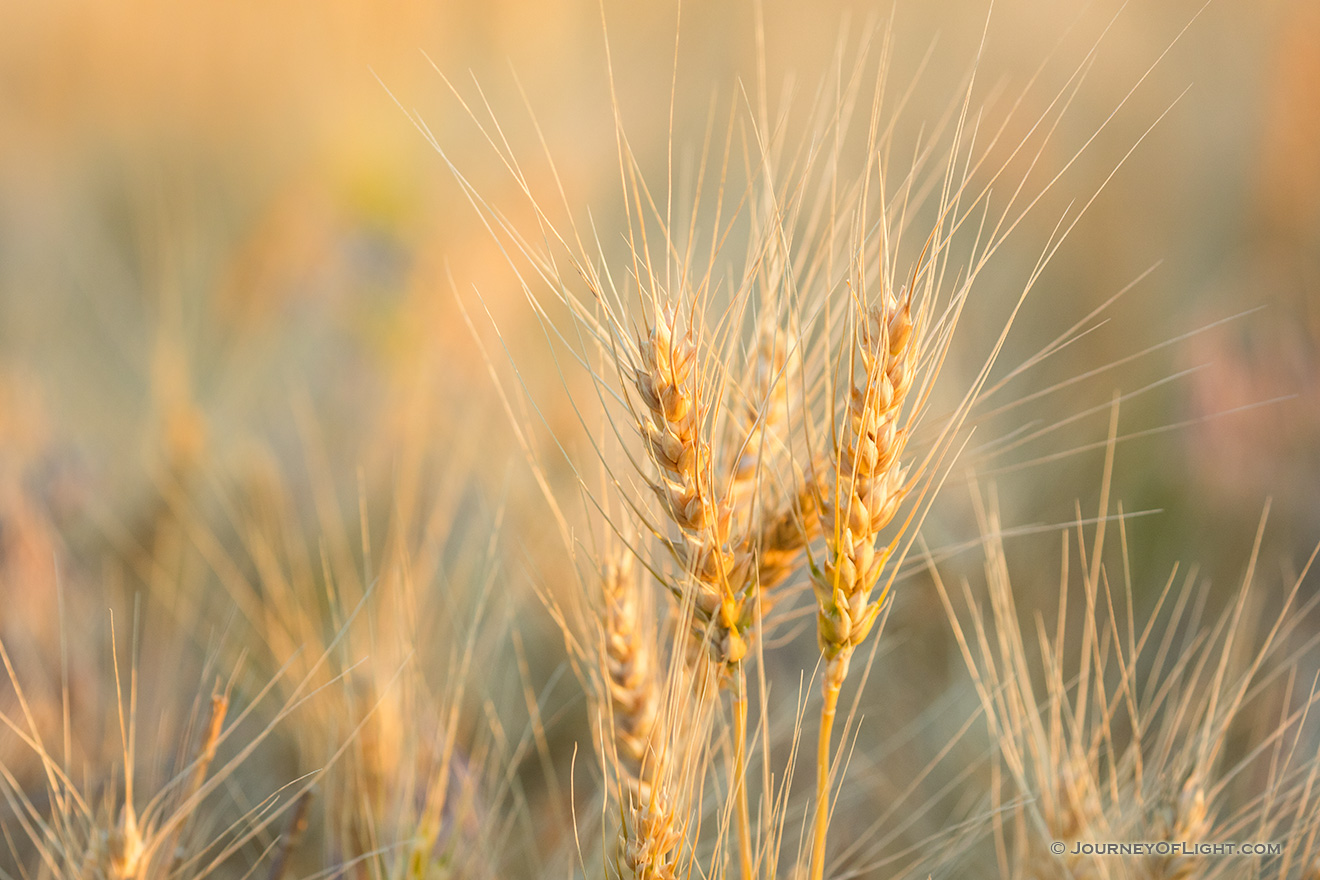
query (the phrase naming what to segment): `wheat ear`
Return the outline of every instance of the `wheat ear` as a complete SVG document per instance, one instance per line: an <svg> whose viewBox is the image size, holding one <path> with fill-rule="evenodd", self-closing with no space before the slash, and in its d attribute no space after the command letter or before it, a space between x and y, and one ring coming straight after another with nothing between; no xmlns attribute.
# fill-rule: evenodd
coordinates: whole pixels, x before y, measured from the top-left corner
<svg viewBox="0 0 1320 880"><path fill-rule="evenodd" d="M621 880L678 880L677 864L683 834L662 784L651 788L646 797L631 797L621 812L620 829L614 861L617 877Z"/></svg>
<svg viewBox="0 0 1320 880"><path fill-rule="evenodd" d="M620 758L625 761L628 775L639 791L648 787L654 777L654 767L664 763L663 757L655 753L662 745L655 736L660 697L654 662L652 640L645 637L636 580L630 555L622 555L607 566L603 578L605 614L604 664L612 713L615 748Z"/></svg>
<svg viewBox="0 0 1320 880"><path fill-rule="evenodd" d="M635 370L634 383L647 410L639 426L660 471L660 479L652 484L668 516L682 530L682 541L670 545L693 578L693 626L703 637L714 660L727 668L738 664L747 653L746 632L752 621L745 588L751 557L729 540L732 512L731 504L714 490L710 446L701 437L703 415L697 391L697 348L691 330L677 334L672 309L659 308L647 337L639 341L641 365Z"/></svg>
<svg viewBox="0 0 1320 880"><path fill-rule="evenodd" d="M748 651L748 637L755 618L753 555L745 538L731 539L734 512L731 500L715 489L710 446L701 436L705 419L699 394L698 353L691 327L679 335L671 308L658 308L647 337L639 341L641 366L635 371L634 382L647 411L640 427L662 476L653 486L669 517L682 530L682 543L670 544L690 575L692 628L704 643L722 684L732 680L735 748L733 794L736 803L741 872L745 880L752 878L750 817L745 780L747 697L742 662ZM684 588L674 592L685 607L689 599Z"/></svg>
<svg viewBox="0 0 1320 880"><path fill-rule="evenodd" d="M767 497L777 494L765 482L779 466L788 447L787 439L790 417L790 390L800 378L801 360L796 337L780 327L762 331L748 380L754 394L746 401L741 440L730 473L730 493L732 497L735 525L740 526L742 549L755 558L755 576L763 619L775 601L775 589L795 571L803 551L820 533L819 492L813 478L788 462L793 471L792 491L787 498Z"/></svg>
<svg viewBox="0 0 1320 880"><path fill-rule="evenodd" d="M1184 783L1176 797L1167 798L1157 808L1153 830L1153 839L1175 841L1201 841L1208 837L1211 824L1205 789L1197 773L1193 773ZM1202 857L1178 854L1152 857L1148 870L1149 880L1183 880L1195 876L1204 861Z"/></svg>
<svg viewBox="0 0 1320 880"><path fill-rule="evenodd" d="M861 379L850 387L845 423L837 433L827 495L820 511L826 543L826 558L823 570L813 567L813 586L818 606L818 642L827 664L822 686L824 699L817 753L817 801L811 865L812 880L823 878L826 836L829 818L830 740L840 692L852 653L871 631L886 598L884 593L873 599L871 594L895 545L877 549L878 534L892 519L905 493L905 473L899 461L908 433L899 423L906 397L913 383L918 335L912 319L910 296L900 302L888 295L884 304L859 320L856 349L862 365Z"/></svg>
<svg viewBox="0 0 1320 880"><path fill-rule="evenodd" d="M620 824L614 856L615 875L621 880L674 880L682 836L667 790L668 752L659 720L661 693L656 673L654 642L648 635L631 555L621 551L605 568L602 579L604 606L604 635L603 664L611 711L615 751L620 772Z"/></svg>

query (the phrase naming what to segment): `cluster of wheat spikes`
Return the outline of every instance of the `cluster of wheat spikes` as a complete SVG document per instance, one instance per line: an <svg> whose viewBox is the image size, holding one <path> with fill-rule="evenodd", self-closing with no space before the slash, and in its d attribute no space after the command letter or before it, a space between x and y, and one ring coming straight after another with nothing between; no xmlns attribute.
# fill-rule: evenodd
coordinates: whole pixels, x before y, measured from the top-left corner
<svg viewBox="0 0 1320 880"><path fill-rule="evenodd" d="M684 670L691 672L693 697L676 705L690 709L723 689L730 693L733 728L733 791L740 863L745 876L752 875L754 859L745 773L749 698L746 666L764 623L799 555L828 527L828 559L816 578L820 609L819 640L828 662L826 723L822 726L818 847L823 850L828 798L830 722L849 656L873 625L884 597L869 598L897 538L877 554L875 538L893 514L906 489L898 455L906 429L896 427L904 398L911 385L915 346L910 302L891 299L889 313L862 315L857 336L865 371L849 394L847 423L833 453L818 467L796 473L780 492L760 493L760 470L775 466L771 442L784 446L781 423L791 407L773 404L788 397L777 389L794 381L785 371L790 361L779 327L767 330L751 361L754 397L748 402L749 418L733 423L728 451L713 444L709 376L729 369L700 355L700 330L679 321L669 303L656 303L648 328L618 366L636 394L635 423L652 463L639 474L656 496L672 530L652 532L673 563L662 579L685 631ZM656 725L659 678L636 611L637 600L626 560L606 570L605 660L617 749L630 759L618 862L623 877L672 876L680 843L663 774L674 745ZM690 718L675 721L686 731L694 727Z"/></svg>
<svg viewBox="0 0 1320 880"><path fill-rule="evenodd" d="M741 875L750 878L765 855L754 851L746 779L749 705L748 664L785 585L817 539L824 536L823 559L809 564L817 606L817 639L825 665L812 877L822 877L828 821L833 720L851 656L875 626L893 576L885 565L898 550L905 529L880 537L921 475L921 467L909 468L901 456L921 403L906 404L920 366L933 371L938 362L923 345L929 300L912 309L916 273L905 290L880 292L880 306L863 306L864 291L851 301L851 353L834 384L845 392L829 409L842 413L839 424L827 427L828 449L805 467L779 471L791 442L786 435L790 411L804 409L799 376L788 368L800 362L800 351L787 349L787 328L762 326L749 361L743 419L730 419L718 444L710 389L721 386L736 367L702 354L703 329L678 316L671 303L654 300L648 325L633 347L618 346L617 370L635 393L634 422L650 461L638 470L671 525L667 531L645 522L672 565L655 560L651 572L672 596L674 617L682 622L682 660L675 671L692 679L670 711L697 712L720 691L729 691L733 750L731 786ZM637 591L626 556L604 573L604 658L617 754L627 757L617 862L621 877L675 877L683 842L664 774L675 745L657 720L661 681L652 657L658 648L639 619ZM668 721L687 733L698 725L691 716ZM891 580L874 595L878 582L887 574Z"/></svg>
<svg viewBox="0 0 1320 880"><path fill-rule="evenodd" d="M789 137L790 119L730 112L723 160L709 161L710 132L690 198L686 236L676 226L674 181L662 196L650 190L618 120L620 174L625 190L625 249L618 255L572 223L536 197L496 118L473 117L530 199L543 242L527 238L454 169L491 232L526 262L513 261L552 338L587 340L570 355L587 367L618 448L596 445L606 476L604 492L587 492L615 536L592 554L605 560L583 617L601 647L583 666L598 669L607 764L617 769L618 831L612 862L622 877L674 877L697 870L703 789L714 766L729 803L715 837L736 841L738 873L744 880L776 873L788 793L763 784L755 811L748 791L755 730L771 723L762 674L766 636L798 612L805 579L814 598L823 701L819 721L813 830L801 859L813 880L824 876L835 771L834 721L852 657L878 627L899 568L997 352L933 425L924 419L966 299L981 268L1027 208L1012 199L993 220L986 181L973 190L976 130L968 92L950 105L911 159L897 161L887 98L890 35L885 34L875 69L864 63L873 46L864 45L850 77L824 82L800 143ZM645 620L636 569L668 595L669 638ZM950 254L969 237L966 268L950 273ZM548 311L568 307L572 329L557 328ZM979 210L981 230L967 237L965 224ZM733 236L746 236L746 250L731 256Z"/></svg>

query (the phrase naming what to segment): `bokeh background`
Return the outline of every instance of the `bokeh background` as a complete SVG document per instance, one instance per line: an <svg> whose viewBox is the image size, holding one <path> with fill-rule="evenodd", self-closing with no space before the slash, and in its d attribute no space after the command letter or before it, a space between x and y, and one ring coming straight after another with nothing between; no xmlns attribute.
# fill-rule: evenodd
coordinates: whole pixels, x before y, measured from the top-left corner
<svg viewBox="0 0 1320 880"><path fill-rule="evenodd" d="M123 520L151 501L151 468L190 459L212 468L240 468L247 440L279 438L291 389L301 389L347 460L382 466L417 397L427 397L437 435L484 431L499 476L509 456L479 361L454 306L452 288L479 289L512 339L532 323L501 257L439 158L400 107L416 111L493 204L528 212L443 81L479 82L524 155L536 156L519 89L543 126L567 191L600 213L619 202L603 30L614 44L616 82L633 148L662 175L677 11L668 4L293 2L260 8L223 3L11 4L0 28L0 365L6 507L29 502L73 526L93 500ZM1102 363L1247 309L1264 309L1166 351L1144 376L1114 379L1123 390L1194 365L1204 368L1133 420L1133 429L1180 422L1285 396L1289 399L1131 444L1118 472L1132 508L1166 508L1160 529L1181 555L1228 563L1241 546L1214 536L1248 536L1266 498L1274 498L1273 531L1282 547L1301 548L1317 538L1317 274L1320 270L1320 13L1307 1L1266 3L1135 3L1114 21L1057 143L1062 156L1095 131L1154 60L1168 52L1082 160L1081 182L1114 165L1161 112L1168 111L1104 190L1047 274L1021 326L1042 336L1159 264L1115 312L1102 340L1057 371ZM679 146L699 139L710 99L756 77L756 11L751 4L695 4L682 11L676 124ZM1115 9L1009 1L995 6L980 80L1013 95L1041 63L1071 71ZM855 35L887 12L887 5L767 3L763 11L768 83L815 83L843 32ZM898 6L896 71L935 47L915 96L946 96L974 51L986 10L974 2ZM1007 262L1033 260L1056 216L1046 206L1011 241Z"/></svg>
<svg viewBox="0 0 1320 880"><path fill-rule="evenodd" d="M621 215L606 33L622 120L640 165L662 182L670 143L670 81L676 77L672 140L680 153L700 143L712 99L757 88L759 32L772 100L791 82L807 94L844 44L894 14L894 76L922 71L903 119L909 133L946 107L978 51L986 3L731 2L675 4L576 0L270 3L56 0L0 8L0 596L0 636L17 645L55 639L54 598L36 586L61 576L90 590L203 586L211 575L182 549L170 513L180 491L205 509L216 486L254 487L278 478L310 510L319 472L340 489L346 523L391 510L406 478L410 495L451 495L453 547L498 520L508 565L536 586L574 578L476 341L481 339L507 380L502 344L535 367L544 338L505 257L415 120L420 120L488 203L522 225L535 221L525 199L446 81L471 102L484 95L542 192L552 185L527 108L535 114L565 193L604 223ZM1052 458L1051 453L1104 440L1111 395L1157 386L1122 405L1114 493L1128 511L1160 510L1132 528L1133 567L1159 583L1175 560L1196 562L1229 589L1242 569L1267 501L1271 509L1263 557L1271 568L1296 569L1320 536L1320 5L1308 0L1100 3L996 2L974 93L992 120L1025 92L1017 137L1080 66L1086 75L1040 161L1043 181L1098 135L1011 238L986 278L987 297L1004 303L1025 280L1061 215L1108 180L1038 284L1011 338L1007 362L1024 357L1139 277L1096 329L1037 374L1038 388L1157 347L1030 410L1045 425L1095 407L1095 413L1011 457L970 462L997 484L1008 525L1060 523L1095 505L1102 451ZM574 451L583 431L553 368L522 370L541 417L527 423L532 445ZM524 619L533 650L560 651L552 621ZM934 526L951 545L968 536L956 508ZM551 484L572 488L573 475L549 456ZM465 325L459 299L479 315L475 332ZM941 630L941 611L931 607L924 627ZM309 435L324 458L308 465Z"/></svg>

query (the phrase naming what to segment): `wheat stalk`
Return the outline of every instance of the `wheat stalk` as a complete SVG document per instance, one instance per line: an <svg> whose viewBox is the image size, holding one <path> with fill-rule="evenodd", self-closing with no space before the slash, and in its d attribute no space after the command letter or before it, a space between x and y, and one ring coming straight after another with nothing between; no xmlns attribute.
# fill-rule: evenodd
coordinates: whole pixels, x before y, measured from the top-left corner
<svg viewBox="0 0 1320 880"><path fill-rule="evenodd" d="M877 537L893 518L906 492L906 475L900 460L908 433L899 423L913 382L919 333L913 322L910 295L900 300L887 293L883 303L859 318L855 351L862 367L857 383L850 385L844 424L838 432L828 477L821 482L830 489L822 504L821 520L826 542L826 559L822 569L813 568L813 586L818 608L818 643L826 662L817 757L817 800L811 860L811 878L818 880L823 876L829 809L831 736L840 693L854 649L870 634L886 598L885 591L872 599L872 593L898 540L878 549Z"/></svg>

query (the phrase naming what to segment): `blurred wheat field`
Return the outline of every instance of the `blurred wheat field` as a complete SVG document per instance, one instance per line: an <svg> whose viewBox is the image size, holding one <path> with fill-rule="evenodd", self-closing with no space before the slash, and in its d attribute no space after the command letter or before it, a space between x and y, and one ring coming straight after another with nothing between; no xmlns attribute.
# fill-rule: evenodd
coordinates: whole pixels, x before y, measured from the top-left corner
<svg viewBox="0 0 1320 880"><path fill-rule="evenodd" d="M888 877L1320 877L1320 729L1312 713L1320 667L1313 551L1319 538L1320 340L1320 15L1311 3L692 4L544 3L101 4L64 1L0 9L0 876L7 878ZM1268 843L1266 853L1072 854L1075 845L1147 841Z"/></svg>

